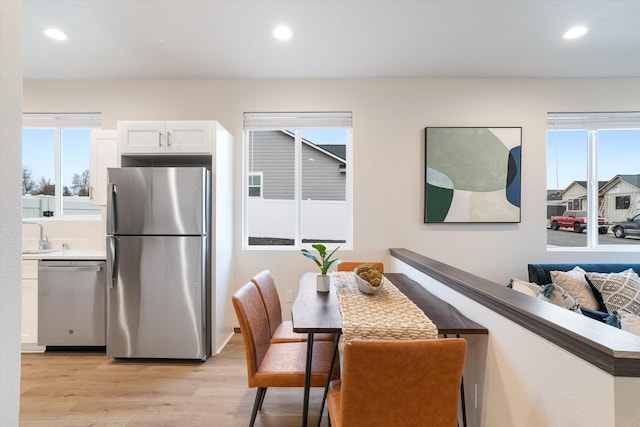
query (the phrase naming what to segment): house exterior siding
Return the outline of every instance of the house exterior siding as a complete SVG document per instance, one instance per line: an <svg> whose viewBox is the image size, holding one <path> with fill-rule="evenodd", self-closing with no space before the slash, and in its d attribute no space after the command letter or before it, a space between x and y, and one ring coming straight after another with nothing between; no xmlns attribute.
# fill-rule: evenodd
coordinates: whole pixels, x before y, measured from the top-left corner
<svg viewBox="0 0 640 427"><path fill-rule="evenodd" d="M279 200L295 200L295 163L294 140L292 136L280 131L256 131L251 134L248 146L249 152L249 173L262 173L263 179L262 197L266 199ZM340 171L340 167L343 163L312 145L302 144L302 200L327 200L342 201L346 200L346 174Z"/></svg>

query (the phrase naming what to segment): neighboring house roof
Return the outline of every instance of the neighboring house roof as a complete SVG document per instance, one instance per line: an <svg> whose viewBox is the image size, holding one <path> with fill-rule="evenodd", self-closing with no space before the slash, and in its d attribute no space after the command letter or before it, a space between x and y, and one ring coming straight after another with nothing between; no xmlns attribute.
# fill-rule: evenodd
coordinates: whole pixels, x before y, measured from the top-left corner
<svg viewBox="0 0 640 427"><path fill-rule="evenodd" d="M640 174L636 175L617 175L620 179L638 188L640 188Z"/></svg>
<svg viewBox="0 0 640 427"><path fill-rule="evenodd" d="M561 195L562 195L574 185L578 185L582 187L586 190L587 182L588 181L574 181L571 183L563 190L562 191ZM611 181L598 181L598 189L601 190L606 184L610 182Z"/></svg>
<svg viewBox="0 0 640 427"><path fill-rule="evenodd" d="M621 181L623 181L639 189L640 189L640 174L636 175L617 175L607 182L606 185L600 188L603 193L607 192Z"/></svg>
<svg viewBox="0 0 640 427"><path fill-rule="evenodd" d="M312 142L302 137L302 143L307 145L337 160L342 163L346 164L346 145L332 145L327 144L319 145ZM281 130L281 132L294 138L296 137L292 132Z"/></svg>
<svg viewBox="0 0 640 427"><path fill-rule="evenodd" d="M344 160L346 160L346 145L336 145L322 144L324 145L317 144L316 146L325 150Z"/></svg>
<svg viewBox="0 0 640 427"><path fill-rule="evenodd" d="M547 190L547 201L553 201L562 200L562 190Z"/></svg>

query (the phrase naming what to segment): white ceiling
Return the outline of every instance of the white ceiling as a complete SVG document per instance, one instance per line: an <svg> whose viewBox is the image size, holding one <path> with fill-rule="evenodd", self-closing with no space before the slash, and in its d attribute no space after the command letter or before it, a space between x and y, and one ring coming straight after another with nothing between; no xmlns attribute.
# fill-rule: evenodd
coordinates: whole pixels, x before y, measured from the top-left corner
<svg viewBox="0 0 640 427"><path fill-rule="evenodd" d="M211 78L329 78L352 77L607 77L640 76L640 0L337 0L23 0L24 79L188 79ZM587 25L591 29L585 37L570 41L562 39L562 33L575 24ZM294 38L284 43L273 39L271 33L275 25L290 24ZM49 39L41 32L48 27L57 27L68 34L69 41L57 42Z"/></svg>

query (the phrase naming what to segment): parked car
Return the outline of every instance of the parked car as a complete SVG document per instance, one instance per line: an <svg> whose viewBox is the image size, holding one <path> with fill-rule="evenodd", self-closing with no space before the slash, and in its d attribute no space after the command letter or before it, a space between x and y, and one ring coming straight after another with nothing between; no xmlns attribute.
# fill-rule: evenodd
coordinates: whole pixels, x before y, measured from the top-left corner
<svg viewBox="0 0 640 427"><path fill-rule="evenodd" d="M616 238L623 238L628 235L631 236L640 236L640 213L624 221L613 222L611 229Z"/></svg>
<svg viewBox="0 0 640 427"><path fill-rule="evenodd" d="M587 228L587 212L583 210L568 210L559 216L552 216L550 219L551 229L556 230L562 227L565 228L572 228L575 232L580 233ZM607 219L599 216L598 221L598 232L605 235L608 231Z"/></svg>

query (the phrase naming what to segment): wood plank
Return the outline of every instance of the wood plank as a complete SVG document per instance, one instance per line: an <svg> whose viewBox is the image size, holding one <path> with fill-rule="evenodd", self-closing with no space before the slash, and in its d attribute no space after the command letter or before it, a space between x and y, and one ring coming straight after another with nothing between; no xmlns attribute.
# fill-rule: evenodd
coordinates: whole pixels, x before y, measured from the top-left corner
<svg viewBox="0 0 640 427"><path fill-rule="evenodd" d="M144 426L235 427L248 425L256 389L248 388L244 348L241 335L236 333L221 354L204 362L114 360L99 352L66 352L22 353L20 412L20 426L111 426L123 427ZM270 388L256 420L256 427L299 427L301 423L303 388ZM309 419L316 425L323 389L311 388ZM321 426L328 426L326 412Z"/></svg>
<svg viewBox="0 0 640 427"><path fill-rule="evenodd" d="M383 275L424 312L427 317L437 326L439 334L488 334L488 330L483 326L469 319L461 314L456 308L444 301L436 297L419 284L401 273L386 273Z"/></svg>

